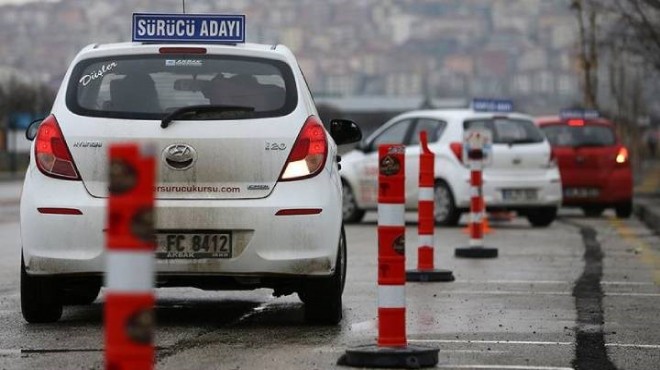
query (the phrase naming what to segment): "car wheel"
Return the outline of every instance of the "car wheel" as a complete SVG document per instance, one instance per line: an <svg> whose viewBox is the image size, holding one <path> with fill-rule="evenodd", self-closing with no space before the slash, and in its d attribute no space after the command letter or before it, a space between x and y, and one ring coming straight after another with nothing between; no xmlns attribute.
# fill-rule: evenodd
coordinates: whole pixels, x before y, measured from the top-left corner
<svg viewBox="0 0 660 370"><path fill-rule="evenodd" d="M331 277L318 279L308 279L299 293L299 296L304 303L305 322L312 324L333 325L338 324L342 318L342 296L345 285L346 276L347 258L346 240L343 226L342 225L335 270Z"/></svg>
<svg viewBox="0 0 660 370"><path fill-rule="evenodd" d="M633 209L632 202L633 201L629 200L618 205L615 209L615 211L617 218L628 218L632 215Z"/></svg>
<svg viewBox="0 0 660 370"><path fill-rule="evenodd" d="M67 286L62 288L62 300L64 305L88 305L94 302L98 296L101 288L101 284L96 282L85 282Z"/></svg>
<svg viewBox="0 0 660 370"><path fill-rule="evenodd" d="M63 309L59 287L54 277L48 276L32 276L27 274L23 258L21 258L21 267L20 294L22 315L27 322L32 323L49 323L58 321L61 317Z"/></svg>
<svg viewBox="0 0 660 370"><path fill-rule="evenodd" d="M586 217L600 217L604 211L604 207L591 206L589 207L583 207L583 211Z"/></svg>
<svg viewBox="0 0 660 370"><path fill-rule="evenodd" d="M457 226L461 215L461 213L456 207L452 192L447 183L441 180L435 182L434 193L434 213L435 223L439 225L450 226Z"/></svg>
<svg viewBox="0 0 660 370"><path fill-rule="evenodd" d="M550 225L555 219L557 214L557 207L542 207L544 208L532 209L526 212L526 216L529 222L535 227L546 227Z"/></svg>
<svg viewBox="0 0 660 370"><path fill-rule="evenodd" d="M342 180L342 215L344 223L356 223L360 222L363 218L366 212L365 210L359 208L356 201L355 195L352 189L349 184Z"/></svg>

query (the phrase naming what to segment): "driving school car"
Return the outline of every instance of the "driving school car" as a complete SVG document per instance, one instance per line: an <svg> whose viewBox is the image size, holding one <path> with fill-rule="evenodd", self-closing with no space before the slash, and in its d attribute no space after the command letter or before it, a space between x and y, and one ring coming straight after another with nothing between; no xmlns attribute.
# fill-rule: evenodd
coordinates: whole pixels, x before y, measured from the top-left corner
<svg viewBox="0 0 660 370"><path fill-rule="evenodd" d="M492 133L491 160L483 170L483 192L487 210L512 210L526 216L533 226L548 226L554 220L562 198L560 175L551 152L548 142L529 116L512 111L512 102L480 99L474 102L471 109L441 110L420 110L404 113L391 119L360 144L357 149L343 156L342 162L343 200L343 217L345 222L359 222L367 210L377 210L378 145L386 143L402 144L406 145L406 186L406 210L417 210L418 203L419 156L420 152L419 137L421 131L427 131L430 150L435 153L435 184L434 189L435 205L434 216L437 224L456 225L459 221L461 214L470 208L470 171L463 159L463 138L466 131L472 129L487 129Z"/></svg>
<svg viewBox="0 0 660 370"><path fill-rule="evenodd" d="M612 122L599 116L598 111L574 110L563 110L559 116L537 118L536 122L544 132L551 144L561 172L563 189L563 205L569 207L580 207L587 216L599 216L607 208L613 208L618 218L628 218L632 215L633 179L628 149L621 143L616 133Z"/></svg>
<svg viewBox="0 0 660 370"><path fill-rule="evenodd" d="M206 289L238 289L273 288L276 295L297 293L305 304L305 318L312 323L337 323L341 318L341 300L346 274L346 246L341 213L341 184L337 161L337 145L361 139L360 129L351 121L332 120L329 133L319 119L312 97L294 55L285 46L249 44L236 41L193 36L173 42L162 36L156 42L148 37L125 43L87 46L75 57L66 74L49 116L28 128L27 137L35 139L21 197L21 301L23 316L29 322L50 322L60 319L63 305L92 303L102 285L108 190L108 147L114 143L136 142L156 147L156 280L158 287L185 286ZM199 20L228 21L225 16L192 16L136 15L147 22L182 20L201 29Z"/></svg>

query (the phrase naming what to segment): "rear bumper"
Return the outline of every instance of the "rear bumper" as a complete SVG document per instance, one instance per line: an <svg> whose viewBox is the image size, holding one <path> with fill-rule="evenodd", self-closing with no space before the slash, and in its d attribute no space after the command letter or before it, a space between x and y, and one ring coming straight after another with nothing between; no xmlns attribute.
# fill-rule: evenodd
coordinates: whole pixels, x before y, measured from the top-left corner
<svg viewBox="0 0 660 370"><path fill-rule="evenodd" d="M599 193L598 196L590 197L574 197L564 196L563 201L563 206L596 206L611 207L632 200L633 185L631 169L627 168L623 168L613 170L606 175L594 176L581 176L578 174L572 174L563 178L563 184L562 188L565 193L568 188L581 188L598 189Z"/></svg>
<svg viewBox="0 0 660 370"><path fill-rule="evenodd" d="M484 173L483 178L483 193L486 207L489 209L509 209L513 210L540 207L556 207L560 205L562 201L562 193L561 182L559 173L555 168L541 171L535 171L527 173L519 172L513 172L505 174L492 174ZM470 205L470 192L469 173L468 171L456 193L458 209L469 209ZM517 200L504 199L503 189L533 189L536 193L535 199Z"/></svg>
<svg viewBox="0 0 660 370"><path fill-rule="evenodd" d="M338 178L333 178L325 171L314 178L296 182L278 183L269 198L244 200L161 200L156 202L156 230L230 230L232 234L233 256L225 259L156 259L156 272L160 275L184 276L191 275L244 276L250 277L273 276L327 276L334 271L341 224L341 190ZM48 178L34 170L27 173L21 201L21 234L27 271L32 274L66 275L77 274L101 274L105 269L105 237L106 199L96 198L89 195L81 182L65 181ZM65 207L80 209L83 215L60 215L42 214L37 211L37 207ZM321 214L293 216L274 216L277 211L289 208L321 208Z"/></svg>

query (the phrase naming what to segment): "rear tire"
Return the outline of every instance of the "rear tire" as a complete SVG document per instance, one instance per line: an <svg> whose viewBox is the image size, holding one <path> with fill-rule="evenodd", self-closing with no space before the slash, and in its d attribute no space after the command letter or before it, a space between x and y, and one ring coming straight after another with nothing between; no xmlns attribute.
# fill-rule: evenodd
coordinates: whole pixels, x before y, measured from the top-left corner
<svg viewBox="0 0 660 370"><path fill-rule="evenodd" d="M62 317L63 307L59 286L55 278L51 276L32 276L27 274L23 258L21 258L21 278L20 285L21 297L21 306L22 314L25 320L30 323L50 323L58 321Z"/></svg>
<svg viewBox="0 0 660 370"><path fill-rule="evenodd" d="M550 225L556 218L557 212L557 207L542 207L544 208L531 209L526 212L526 216L529 222L535 227L546 227Z"/></svg>
<svg viewBox="0 0 660 370"><path fill-rule="evenodd" d="M435 223L438 225L447 226L457 226L462 213L457 209L452 192L447 183L441 180L437 180L434 187L434 201L435 205L434 214Z"/></svg>
<svg viewBox="0 0 660 370"><path fill-rule="evenodd" d="M304 303L304 307L305 321L310 324L325 325L336 325L342 320L342 296L345 285L346 275L347 257L346 240L343 226L342 225L336 264L335 272L329 278L311 279L307 280L298 295Z"/></svg>
<svg viewBox="0 0 660 370"><path fill-rule="evenodd" d="M589 206L587 207L583 207L583 211L586 217L600 217L604 211L604 207L593 206Z"/></svg>
<svg viewBox="0 0 660 370"><path fill-rule="evenodd" d="M366 212L365 210L359 208L355 198L355 195L350 185L346 182L342 180L342 218L345 223L357 223L361 222Z"/></svg>
<svg viewBox="0 0 660 370"><path fill-rule="evenodd" d="M615 211L617 218L621 219L628 218L632 215L633 211L632 200L628 200L628 201L622 203L618 205L615 209Z"/></svg>

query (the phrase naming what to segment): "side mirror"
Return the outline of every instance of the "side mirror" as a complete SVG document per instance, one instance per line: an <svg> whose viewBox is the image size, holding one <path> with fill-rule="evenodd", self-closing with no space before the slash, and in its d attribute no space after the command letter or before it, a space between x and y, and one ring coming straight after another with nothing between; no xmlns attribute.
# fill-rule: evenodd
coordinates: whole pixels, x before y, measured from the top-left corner
<svg viewBox="0 0 660 370"><path fill-rule="evenodd" d="M349 120L339 119L335 119L330 121L330 133L334 140L337 145L340 145L354 143L360 141L362 138L362 133L360 129L355 122Z"/></svg>
<svg viewBox="0 0 660 370"><path fill-rule="evenodd" d="M37 135L38 129L41 123L43 122L44 118L40 118L33 121L29 124L26 130L25 135L25 136L28 141L33 141Z"/></svg>

